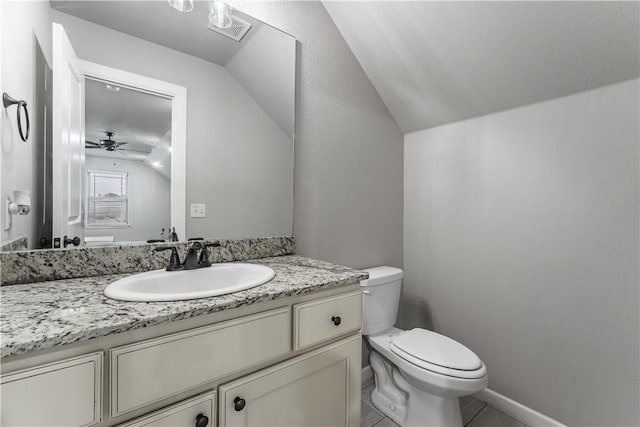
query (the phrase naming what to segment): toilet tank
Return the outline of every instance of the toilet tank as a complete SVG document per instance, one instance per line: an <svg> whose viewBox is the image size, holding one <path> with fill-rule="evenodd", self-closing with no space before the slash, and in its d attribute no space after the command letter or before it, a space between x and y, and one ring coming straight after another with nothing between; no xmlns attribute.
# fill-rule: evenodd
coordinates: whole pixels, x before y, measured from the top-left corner
<svg viewBox="0 0 640 427"><path fill-rule="evenodd" d="M363 318L362 335L374 335L384 331L393 327L396 321L403 275L403 270L392 267L382 266L363 270L369 272L369 279L361 281Z"/></svg>

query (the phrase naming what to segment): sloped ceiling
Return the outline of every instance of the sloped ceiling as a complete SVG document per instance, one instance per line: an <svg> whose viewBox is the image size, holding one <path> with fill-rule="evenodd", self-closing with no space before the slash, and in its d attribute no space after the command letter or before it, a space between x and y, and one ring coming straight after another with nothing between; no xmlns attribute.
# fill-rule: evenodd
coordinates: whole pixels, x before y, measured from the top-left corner
<svg viewBox="0 0 640 427"><path fill-rule="evenodd" d="M325 7L400 127L405 133L567 95L639 77L640 2L553 2L549 1L527 2L344 2L324 1Z"/></svg>
<svg viewBox="0 0 640 427"><path fill-rule="evenodd" d="M53 9L166 47L180 51L223 66L238 52L246 41L253 37L255 30L264 24L239 11L235 12L237 16L251 23L253 27L239 43L207 29L209 1L195 1L193 10L189 13L180 13L167 4L167 0L131 0L127 1L109 0L50 0Z"/></svg>

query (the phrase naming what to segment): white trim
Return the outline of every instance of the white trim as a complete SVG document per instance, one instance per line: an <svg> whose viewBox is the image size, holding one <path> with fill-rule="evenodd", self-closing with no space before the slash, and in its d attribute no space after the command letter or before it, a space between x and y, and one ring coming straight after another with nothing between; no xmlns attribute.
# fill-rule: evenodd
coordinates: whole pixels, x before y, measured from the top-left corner
<svg viewBox="0 0 640 427"><path fill-rule="evenodd" d="M371 385L374 381L373 372L370 366L368 365L364 367L363 366L361 375L362 381L362 387L365 387Z"/></svg>
<svg viewBox="0 0 640 427"><path fill-rule="evenodd" d="M186 240L186 151L187 139L186 135L187 127L187 91L186 87L160 80L91 62L80 59L79 62L86 77L96 79L142 90L170 98L172 103L171 144L172 149L171 156L171 224L180 238Z"/></svg>
<svg viewBox="0 0 640 427"><path fill-rule="evenodd" d="M565 425L555 420L550 417L496 392L487 388L473 395L478 399L485 402L495 408L515 418L525 424L532 427L566 427Z"/></svg>
<svg viewBox="0 0 640 427"><path fill-rule="evenodd" d="M0 248L11 241L12 237L9 231L11 228L11 217L9 214L7 209L4 209L6 200L0 201L0 224L2 225L0 241ZM3 91L6 90L2 82L3 82L2 63L3 51L2 46L3 44L0 40L0 87ZM5 123L5 119L0 119L0 135L5 135L4 130L3 123ZM3 23L3 2L0 0L0 23ZM4 150L0 149L0 166L2 163ZM4 199L4 194L2 191L2 187L0 184L0 198ZM0 27L0 38L2 38L2 29ZM7 242L3 241L5 238L9 240ZM0 110L0 114L3 114L2 110Z"/></svg>

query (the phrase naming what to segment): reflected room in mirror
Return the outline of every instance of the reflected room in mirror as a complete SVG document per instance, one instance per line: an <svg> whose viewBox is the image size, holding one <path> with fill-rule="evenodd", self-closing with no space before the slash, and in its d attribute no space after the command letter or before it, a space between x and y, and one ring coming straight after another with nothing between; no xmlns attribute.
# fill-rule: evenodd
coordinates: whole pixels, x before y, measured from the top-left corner
<svg viewBox="0 0 640 427"><path fill-rule="evenodd" d="M14 108L2 110L2 198L0 247L4 250L50 249L204 238L237 238L283 236L293 234L293 183L296 38L231 7L230 25L221 28L207 1L195 1L192 12L179 12L166 1L37 1L2 1L2 64L12 63L21 73L2 73L2 91L27 103L32 129L26 141L21 141ZM25 25L33 26L34 39L9 42L15 24ZM20 201L30 204L26 210L9 209Z"/></svg>
<svg viewBox="0 0 640 427"><path fill-rule="evenodd" d="M171 226L170 209L171 197L171 101L160 96L87 78L85 86L85 162L88 183L85 220L85 241L88 246L128 241L164 240L169 237Z"/></svg>

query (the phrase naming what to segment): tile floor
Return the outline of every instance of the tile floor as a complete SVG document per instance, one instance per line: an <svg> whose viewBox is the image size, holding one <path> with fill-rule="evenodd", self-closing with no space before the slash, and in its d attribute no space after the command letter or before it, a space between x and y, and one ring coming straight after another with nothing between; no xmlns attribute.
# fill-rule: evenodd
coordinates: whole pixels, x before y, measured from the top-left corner
<svg viewBox="0 0 640 427"><path fill-rule="evenodd" d="M469 396L460 399L460 403L464 427L527 427L525 424L475 398ZM371 391L373 390L373 383L362 387L362 396L361 427L399 427L394 422L380 413L374 408L370 398Z"/></svg>

